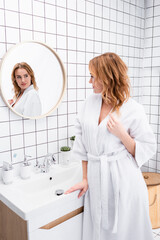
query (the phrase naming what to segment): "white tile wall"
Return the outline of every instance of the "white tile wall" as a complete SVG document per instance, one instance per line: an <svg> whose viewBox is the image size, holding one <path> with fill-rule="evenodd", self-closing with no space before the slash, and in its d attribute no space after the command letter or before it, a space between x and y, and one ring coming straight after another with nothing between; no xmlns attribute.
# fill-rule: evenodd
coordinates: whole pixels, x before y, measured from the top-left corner
<svg viewBox="0 0 160 240"><path fill-rule="evenodd" d="M64 0L48 0L44 1L36 0L21 0L4 1L0 0L0 60L8 48L18 42L28 40L36 40L45 42L57 51L64 63L68 78L67 91L59 109L46 118L37 120L31 120L23 119L11 112L5 105L0 96L0 167L3 161L12 161L16 163L22 162L24 153L31 155L34 162L35 158L42 159L47 152L54 152L57 158L60 146L65 144L69 144L69 137L74 134L74 121L76 114L85 98L92 92L88 82L89 78L88 63L91 58L106 51L114 51L118 53L128 65L129 69L130 77L133 88L133 95L136 100L141 101L141 88L144 83L143 92L143 102L153 127L159 129L159 112L157 113L159 102L158 96L159 92L159 77L154 71L160 56L159 45L160 32L159 21L160 20L159 13L160 4L156 0L152 1L123 1L115 0L111 1L99 0L72 0L68 1ZM154 171L157 167L158 158L152 160L148 165ZM13 154L17 152L17 156L13 161ZM160 136L156 134L157 139L160 143ZM143 69L143 61L144 63L144 72ZM143 60L143 53L145 56Z"/></svg>
<svg viewBox="0 0 160 240"><path fill-rule="evenodd" d="M142 87L142 95L143 93L142 101L144 105L147 110L148 117L157 140L157 154L153 158L154 161L149 161L148 166L146 170L152 171L156 171L160 172L160 154L159 156L160 148L159 128L160 110L159 106L160 104L159 98L160 94L160 76L159 72L160 54L160 41L159 43L160 33L159 29L160 25L160 16L159 12L160 4L159 2L154 0L152 1L147 0L145 3L145 30L144 53L144 71L143 75L144 75Z"/></svg>

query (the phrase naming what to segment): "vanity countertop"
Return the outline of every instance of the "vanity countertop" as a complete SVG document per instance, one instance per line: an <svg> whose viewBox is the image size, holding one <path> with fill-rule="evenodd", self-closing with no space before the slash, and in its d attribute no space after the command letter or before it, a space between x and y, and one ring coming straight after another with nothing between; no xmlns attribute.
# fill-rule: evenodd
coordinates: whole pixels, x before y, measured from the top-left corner
<svg viewBox="0 0 160 240"><path fill-rule="evenodd" d="M24 180L18 177L15 178L13 183L9 185L6 185L0 182L0 200L24 220L28 221L28 225L29 231L36 229L43 225L68 213L83 206L83 196L79 200L77 191L70 194L65 194L58 196L54 193L58 189L63 189L65 193L65 191L78 182L82 180L82 168L80 163L72 163L66 167L62 167L57 164L51 169L49 173L32 173L31 178L26 180Z"/></svg>

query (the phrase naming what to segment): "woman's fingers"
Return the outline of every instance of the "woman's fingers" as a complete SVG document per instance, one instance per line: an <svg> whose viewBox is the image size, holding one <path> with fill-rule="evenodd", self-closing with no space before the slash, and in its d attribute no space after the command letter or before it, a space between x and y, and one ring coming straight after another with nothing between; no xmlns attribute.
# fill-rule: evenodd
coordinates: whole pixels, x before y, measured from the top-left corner
<svg viewBox="0 0 160 240"><path fill-rule="evenodd" d="M76 190L72 187L73 188L68 189L64 194L68 194Z"/></svg>
<svg viewBox="0 0 160 240"><path fill-rule="evenodd" d="M84 190L80 191L80 192L78 196L78 198L79 198L84 195L86 191Z"/></svg>
<svg viewBox="0 0 160 240"><path fill-rule="evenodd" d="M78 193L78 198L80 198L84 193L85 195L85 191L86 192L88 188L88 184L86 180L85 182L83 179L83 181L75 185L66 191L65 194L68 194L78 190L80 190L79 195Z"/></svg>
<svg viewBox="0 0 160 240"><path fill-rule="evenodd" d="M115 119L112 113L109 113L110 118L114 120Z"/></svg>
<svg viewBox="0 0 160 240"><path fill-rule="evenodd" d="M79 188L73 187L72 187L66 191L65 194L67 194L73 192L77 190L79 190Z"/></svg>
<svg viewBox="0 0 160 240"><path fill-rule="evenodd" d="M117 120L116 119L111 112L110 115L109 113L110 119L108 120L112 120L113 123L116 123Z"/></svg>
<svg viewBox="0 0 160 240"><path fill-rule="evenodd" d="M113 124L112 120L108 120L108 122L107 123L110 128Z"/></svg>
<svg viewBox="0 0 160 240"><path fill-rule="evenodd" d="M109 128L113 128L115 124L113 120L111 119L109 119L107 123L107 125Z"/></svg>
<svg viewBox="0 0 160 240"><path fill-rule="evenodd" d="M80 190L82 189L82 185L81 187L79 183L75 185L66 191L65 194L67 194L75 191Z"/></svg>
<svg viewBox="0 0 160 240"><path fill-rule="evenodd" d="M11 100L8 100L8 103L11 105L13 103L13 99L9 99Z"/></svg>
<svg viewBox="0 0 160 240"><path fill-rule="evenodd" d="M109 114L110 118L108 120L107 125L108 129L112 130L113 129L118 127L119 123L116 117L112 115L114 114L111 113Z"/></svg>

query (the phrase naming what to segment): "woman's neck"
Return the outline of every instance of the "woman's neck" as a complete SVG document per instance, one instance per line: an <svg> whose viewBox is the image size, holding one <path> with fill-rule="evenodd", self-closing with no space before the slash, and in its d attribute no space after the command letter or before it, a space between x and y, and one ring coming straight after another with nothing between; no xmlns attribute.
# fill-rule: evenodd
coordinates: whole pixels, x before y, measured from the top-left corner
<svg viewBox="0 0 160 240"><path fill-rule="evenodd" d="M107 109L112 109L113 107L113 105L108 103L106 103L102 98L102 108Z"/></svg>

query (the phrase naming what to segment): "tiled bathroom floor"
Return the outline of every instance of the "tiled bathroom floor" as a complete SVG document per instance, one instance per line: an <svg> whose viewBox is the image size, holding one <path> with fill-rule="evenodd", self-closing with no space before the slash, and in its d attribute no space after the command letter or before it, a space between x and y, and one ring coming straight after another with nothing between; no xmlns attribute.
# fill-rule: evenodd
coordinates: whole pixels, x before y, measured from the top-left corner
<svg viewBox="0 0 160 240"><path fill-rule="evenodd" d="M160 240L160 228L156 229L153 229L154 239L156 240Z"/></svg>

